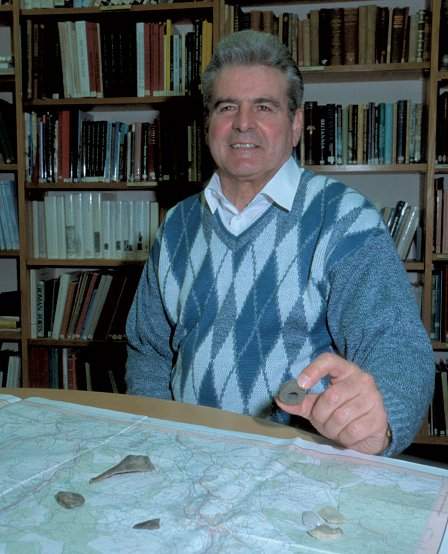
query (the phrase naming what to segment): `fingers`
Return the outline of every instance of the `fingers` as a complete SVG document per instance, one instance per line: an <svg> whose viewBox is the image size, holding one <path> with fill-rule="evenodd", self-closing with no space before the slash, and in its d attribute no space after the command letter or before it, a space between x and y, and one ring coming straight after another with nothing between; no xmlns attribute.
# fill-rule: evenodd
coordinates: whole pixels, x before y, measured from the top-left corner
<svg viewBox="0 0 448 554"><path fill-rule="evenodd" d="M287 406L276 399L278 406L288 412L308 419L319 433L339 443L348 448L353 448L359 451L373 454L381 452L388 445L387 432L387 417L384 407L382 397L372 376L362 370L356 365L334 354L323 354L314 360L310 365L305 368L298 378L299 385L305 388L309 388L318 383L323 377L330 376L331 385L321 394L308 393L304 399L299 405Z"/></svg>
<svg viewBox="0 0 448 554"><path fill-rule="evenodd" d="M298 385L304 388L310 388L325 376L329 376L332 380L338 380L343 379L353 372L361 370L356 365L335 354L329 353L325 353L320 355L308 365L298 377Z"/></svg>

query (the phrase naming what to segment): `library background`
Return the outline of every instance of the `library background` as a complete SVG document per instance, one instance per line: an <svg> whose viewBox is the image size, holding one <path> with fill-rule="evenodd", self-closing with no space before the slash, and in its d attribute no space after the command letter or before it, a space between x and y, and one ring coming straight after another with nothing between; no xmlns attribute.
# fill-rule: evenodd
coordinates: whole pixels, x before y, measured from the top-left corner
<svg viewBox="0 0 448 554"><path fill-rule="evenodd" d="M448 0L410 1L281 2L204 0L173 2L110 0L0 0L0 385L125 392L124 369L126 354L125 320L145 260L164 211L181 199L199 190L213 169L203 139L200 76L218 39L233 30L253 28L275 33L288 45L301 68L305 80L304 134L296 152L302 164L318 172L335 176L362 192L381 210L415 290L424 323L432 339L437 370L434 399L426 421L408 452L437 460L447 460L448 441L448 180Z"/></svg>

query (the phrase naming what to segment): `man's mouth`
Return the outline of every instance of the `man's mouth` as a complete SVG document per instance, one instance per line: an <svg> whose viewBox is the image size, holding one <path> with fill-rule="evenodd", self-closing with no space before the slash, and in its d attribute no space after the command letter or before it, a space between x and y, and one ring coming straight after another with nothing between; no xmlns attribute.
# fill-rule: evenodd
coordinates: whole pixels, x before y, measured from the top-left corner
<svg viewBox="0 0 448 554"><path fill-rule="evenodd" d="M236 144L231 144L231 148L236 149L242 149L255 148L258 146L252 143L234 143Z"/></svg>

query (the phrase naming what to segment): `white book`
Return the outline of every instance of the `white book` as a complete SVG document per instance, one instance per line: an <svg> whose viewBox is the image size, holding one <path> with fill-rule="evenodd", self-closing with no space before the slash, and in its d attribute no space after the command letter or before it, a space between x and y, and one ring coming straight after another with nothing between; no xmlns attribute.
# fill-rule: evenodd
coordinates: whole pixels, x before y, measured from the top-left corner
<svg viewBox="0 0 448 554"><path fill-rule="evenodd" d="M145 97L145 58L144 35L144 22L136 22L136 47L137 69L137 97Z"/></svg>
<svg viewBox="0 0 448 554"><path fill-rule="evenodd" d="M55 339L59 339L60 337L61 326L63 317L64 308L66 303L68 288L70 282L72 278L72 274L68 273L63 273L59 278L59 286L58 290L57 299L53 323L51 336Z"/></svg>
<svg viewBox="0 0 448 554"><path fill-rule="evenodd" d="M93 226L93 195L91 191L87 191L82 193L82 201L83 231L84 257L87 258L94 258L94 249Z"/></svg>
<svg viewBox="0 0 448 554"><path fill-rule="evenodd" d="M151 201L150 208L150 249L154 242L157 232L159 225L159 205L157 201Z"/></svg>
<svg viewBox="0 0 448 554"><path fill-rule="evenodd" d="M114 233L114 258L123 259L123 231L122 227L123 223L123 200L117 200L114 204L112 212L115 211L115 215L112 219L115 223L113 227Z"/></svg>
<svg viewBox="0 0 448 554"><path fill-rule="evenodd" d="M399 236L397 238L397 250L401 260L405 260L408 255L409 251L417 229L419 223L420 209L417 207L413 206L409 207L405 215L406 217L402 227L401 227Z"/></svg>
<svg viewBox="0 0 448 554"><path fill-rule="evenodd" d="M74 200L73 193L67 193L64 197L65 225L66 253L66 258L76 258L77 251L76 248L76 238L75 215Z"/></svg>
<svg viewBox="0 0 448 554"><path fill-rule="evenodd" d="M140 259L146 256L144 250L145 220L144 212L145 208L145 202L142 198L133 202L133 213L133 248L136 259Z"/></svg>
<svg viewBox="0 0 448 554"><path fill-rule="evenodd" d="M102 200L102 196L101 192L96 191L92 191L92 209L93 231L94 258L103 258L103 250L102 227L101 215L102 213L101 208Z"/></svg>
<svg viewBox="0 0 448 554"><path fill-rule="evenodd" d="M121 200L121 206L120 215L121 219L120 223L121 231L122 244L123 258L128 258L131 252L132 245L131 245L130 222L130 202L126 200Z"/></svg>
<svg viewBox="0 0 448 554"><path fill-rule="evenodd" d="M41 201L33 200L31 202L32 226L32 254L35 259L41 257L40 250L43 238L40 235L40 222L39 205L43 205Z"/></svg>
<svg viewBox="0 0 448 554"><path fill-rule="evenodd" d="M61 194L56 196L57 223L57 240L58 258L62 259L66 259L67 255L66 250L66 236L65 217L64 196Z"/></svg>
<svg viewBox="0 0 448 554"><path fill-rule="evenodd" d="M103 200L101 206L101 227L102 249L102 254L105 259L110 259L111 257L112 240L111 225L111 200Z"/></svg>
<svg viewBox="0 0 448 554"><path fill-rule="evenodd" d="M83 97L87 97L94 96L90 82L87 40L86 21L75 21L75 29L77 54L77 62L79 70L80 88L80 95Z"/></svg>
<svg viewBox="0 0 448 554"><path fill-rule="evenodd" d="M70 32L70 26L68 25L69 21L58 21L58 26L59 42L61 50L62 81L64 89L64 98L72 98L73 94L73 73L70 61L70 57L68 33Z"/></svg>
<svg viewBox="0 0 448 554"><path fill-rule="evenodd" d="M45 234L47 249L47 257L50 259L56 259L58 256L58 244L57 235L58 231L57 226L57 203L56 196L49 193L47 193L44 199L45 213Z"/></svg>
<svg viewBox="0 0 448 554"><path fill-rule="evenodd" d="M73 197L74 220L75 222L75 242L76 258L81 258L81 259L85 257L84 238L83 225L84 227L83 200L82 193L72 193Z"/></svg>

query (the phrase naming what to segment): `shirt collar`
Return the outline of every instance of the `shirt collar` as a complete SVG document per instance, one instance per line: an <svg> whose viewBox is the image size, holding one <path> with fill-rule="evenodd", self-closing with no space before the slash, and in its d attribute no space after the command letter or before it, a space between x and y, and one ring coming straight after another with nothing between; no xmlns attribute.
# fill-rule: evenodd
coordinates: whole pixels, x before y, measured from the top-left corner
<svg viewBox="0 0 448 554"><path fill-rule="evenodd" d="M274 203L288 211L290 211L292 207L295 195L297 191L300 179L304 168L300 168L294 158L291 156L256 196L252 201L259 196L262 195ZM223 194L218 173L214 172L209 182L204 190L204 195L211 212L214 213L220 203L236 214L238 211L230 201Z"/></svg>

